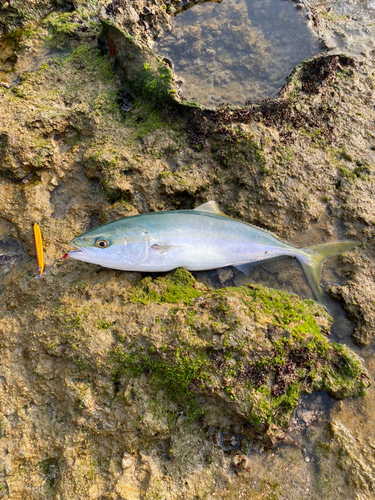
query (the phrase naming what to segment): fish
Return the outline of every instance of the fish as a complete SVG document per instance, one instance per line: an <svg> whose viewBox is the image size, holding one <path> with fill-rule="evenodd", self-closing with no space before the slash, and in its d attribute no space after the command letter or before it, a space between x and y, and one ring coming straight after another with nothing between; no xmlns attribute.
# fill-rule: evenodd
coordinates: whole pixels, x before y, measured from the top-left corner
<svg viewBox="0 0 375 500"><path fill-rule="evenodd" d="M182 266L190 271L205 271L228 266L233 266L248 275L254 263L272 260L285 256L294 257L300 262L313 292L318 302L325 306L326 302L320 283L323 263L331 257L348 251L358 246L359 242L355 241L332 242L301 248L296 247L284 242L270 232L224 214L213 200L190 210L163 211L136 215L110 222L90 230L72 239L70 244L76 248L67 254L71 258L118 270L146 272L166 272Z"/></svg>

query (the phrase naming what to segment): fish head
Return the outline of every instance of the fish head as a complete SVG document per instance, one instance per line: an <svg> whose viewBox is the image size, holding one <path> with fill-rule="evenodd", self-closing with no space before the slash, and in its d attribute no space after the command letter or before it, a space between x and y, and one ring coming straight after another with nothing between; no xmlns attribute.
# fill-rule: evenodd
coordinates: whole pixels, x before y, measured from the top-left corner
<svg viewBox="0 0 375 500"><path fill-rule="evenodd" d="M129 224L122 223L125 219L100 226L72 239L70 244L77 249L69 252L69 257L79 260L100 265L109 268L125 270L136 270L137 266L143 262L147 256L149 245L147 231L141 227Z"/></svg>

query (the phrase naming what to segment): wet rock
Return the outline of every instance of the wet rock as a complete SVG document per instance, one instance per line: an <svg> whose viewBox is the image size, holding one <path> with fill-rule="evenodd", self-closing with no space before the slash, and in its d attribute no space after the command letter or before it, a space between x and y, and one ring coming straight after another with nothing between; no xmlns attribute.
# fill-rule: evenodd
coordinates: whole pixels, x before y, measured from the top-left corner
<svg viewBox="0 0 375 500"><path fill-rule="evenodd" d="M211 425L219 425L217 418L222 412L229 413L233 420L250 424L243 434L272 446L285 436L293 412L297 405L299 395L314 390L325 390L337 398L359 396L369 384L369 379L358 358L345 347L329 343L317 325L315 317L320 316L327 319L327 315L312 302L302 302L293 297L253 285L241 288L228 288L224 291L208 292L184 270L179 270L167 277L154 280L147 278L138 286L124 294L124 301L128 304L121 317L113 310L109 325L116 324L128 342L113 344L111 348L106 341L101 347L88 341L79 358L88 366L95 361L106 364L106 371L112 372L121 385L130 377L145 373L155 390L163 390L168 398L180 407L188 419L204 418ZM72 343L81 343L86 331L98 321L95 314L87 311ZM64 357L75 359L74 347L68 341L64 348ZM268 335L267 330L277 328L274 317L283 328L280 337ZM72 310L64 319L58 312L55 321L71 323L75 314ZM60 356L57 337L50 337L47 342L54 345L54 354ZM232 435L228 434L230 443L221 445L228 450L239 447L239 440L231 444ZM132 319L131 328L126 327L128 314ZM76 302L74 309L83 307ZM192 331L194 342L190 342ZM284 412L278 412L281 405ZM111 353L107 359L106 351Z"/></svg>
<svg viewBox="0 0 375 500"><path fill-rule="evenodd" d="M237 454L232 457L232 465L234 469L241 470L248 470L249 468L249 462L246 456L242 454Z"/></svg>
<svg viewBox="0 0 375 500"><path fill-rule="evenodd" d="M357 273L355 281L351 281L341 287L337 286L333 286L330 290L331 296L342 303L349 316L355 323L353 338L356 344L364 346L374 342L375 330L375 308L373 304L367 302L366 298L374 293L374 280L372 276L367 274Z"/></svg>
<svg viewBox="0 0 375 500"><path fill-rule="evenodd" d="M329 451L336 460L340 469L345 471L348 483L353 486L358 491L367 496L371 497L375 488L375 482L371 471L374 466L373 447L365 446L361 443L361 439L354 435L339 421L333 421L330 426L330 431L332 440L329 446Z"/></svg>
<svg viewBox="0 0 375 500"><path fill-rule="evenodd" d="M179 103L175 99L176 89L173 80L173 74L168 64L163 62L149 49L144 45L139 43L131 36L126 32L115 26L112 20L103 17L102 21L103 25L102 40L107 45L108 50L112 57L115 57L128 83L134 91L140 92L161 105Z"/></svg>
<svg viewBox="0 0 375 500"><path fill-rule="evenodd" d="M3 279L11 270L15 266L22 263L26 262L29 258L24 245L22 242L16 240L16 239L5 236L6 237L0 237L0 284Z"/></svg>
<svg viewBox="0 0 375 500"><path fill-rule="evenodd" d="M22 28L27 24L31 22L38 22L52 10L59 11L73 10L73 1L67 0L48 1L42 0L36 0L32 2L25 0L4 1L0 7L0 34L7 34L12 31Z"/></svg>
<svg viewBox="0 0 375 500"><path fill-rule="evenodd" d="M124 470L128 468L132 465L134 460L133 459L131 455L127 453L125 453L122 460L121 465Z"/></svg>
<svg viewBox="0 0 375 500"><path fill-rule="evenodd" d="M219 269L217 272L221 285L224 285L225 287L225 283L230 281L233 278L234 274L232 269L230 268L222 268L224 269Z"/></svg>

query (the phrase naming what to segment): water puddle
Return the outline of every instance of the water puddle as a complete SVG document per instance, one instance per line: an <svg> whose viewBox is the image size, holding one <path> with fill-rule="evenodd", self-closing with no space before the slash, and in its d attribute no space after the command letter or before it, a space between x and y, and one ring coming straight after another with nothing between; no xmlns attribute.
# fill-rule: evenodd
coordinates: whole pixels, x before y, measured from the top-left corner
<svg viewBox="0 0 375 500"><path fill-rule="evenodd" d="M354 20L362 18L375 19L375 1L373 0L331 0L326 0L320 4L332 8L335 13L342 16L350 16Z"/></svg>
<svg viewBox="0 0 375 500"><path fill-rule="evenodd" d="M195 100L206 106L212 107L224 102L235 105L242 105L248 100L254 101L267 97L275 96L294 67L303 60L320 52L320 42L307 23L308 11L304 5L280 0L225 0L221 3L205 3L184 11L173 19L171 30L155 42L154 50L158 54L173 61L176 75L182 80L181 90L184 97L189 100Z"/></svg>
<svg viewBox="0 0 375 500"><path fill-rule="evenodd" d="M0 37L0 86L13 86L19 84L21 75L25 73L37 70L47 61L56 57L62 57L70 53L71 50L54 49L40 43L30 47L17 50L17 43L12 39L5 37Z"/></svg>

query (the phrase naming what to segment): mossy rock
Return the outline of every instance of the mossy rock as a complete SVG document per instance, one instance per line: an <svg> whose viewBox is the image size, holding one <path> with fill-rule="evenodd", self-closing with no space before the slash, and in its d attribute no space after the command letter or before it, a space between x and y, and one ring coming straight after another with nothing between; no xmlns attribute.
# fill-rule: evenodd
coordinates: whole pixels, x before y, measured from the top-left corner
<svg viewBox="0 0 375 500"><path fill-rule="evenodd" d="M179 268L170 275L167 280L163 279L158 279L154 280L150 277L143 279L141 287L136 287L130 295L130 302L137 303L147 304L151 302L158 303L168 303L170 304L182 302L187 305L192 305L193 301L204 293L206 287L198 282L184 268Z"/></svg>
<svg viewBox="0 0 375 500"><path fill-rule="evenodd" d="M71 10L73 7L73 2L68 0L37 0L30 2L30 0L15 0L8 2L1 2L0 9L0 34L6 34L11 32L33 22L38 22L46 16L50 12L54 10Z"/></svg>
<svg viewBox="0 0 375 500"><path fill-rule="evenodd" d="M130 35L123 29L119 27L109 18L101 18L103 28L101 39L105 44L111 57L116 61L124 76L127 84L132 91L138 96L145 98L157 107L162 107L168 105L186 108L195 107L200 107L197 103L186 101L180 101L177 96L178 90L174 82L174 77L173 72L168 65L144 44L140 42Z"/></svg>
<svg viewBox="0 0 375 500"><path fill-rule="evenodd" d="M135 377L145 376L154 391L162 391L168 400L180 406L189 421L202 417L210 425L220 425L220 414L231 415L234 420L247 424L245 434L271 446L283 437L301 395L325 389L333 398L356 397L363 395L369 384L369 378L359 358L345 346L328 342L327 335L332 320L323 308L311 300L301 300L296 296L255 285L212 291L194 279L188 271L179 269L167 276L155 279L149 277L122 293L123 305L120 311L110 302L106 304L107 318L99 318L100 309L84 309L84 301L80 304L75 300L74 310L60 308L55 315L66 332L59 336L63 346L64 354L85 367L109 374L114 382L124 386ZM117 331L117 340L99 348L93 332L94 325L98 332L104 320ZM54 353L62 352L55 344Z"/></svg>

